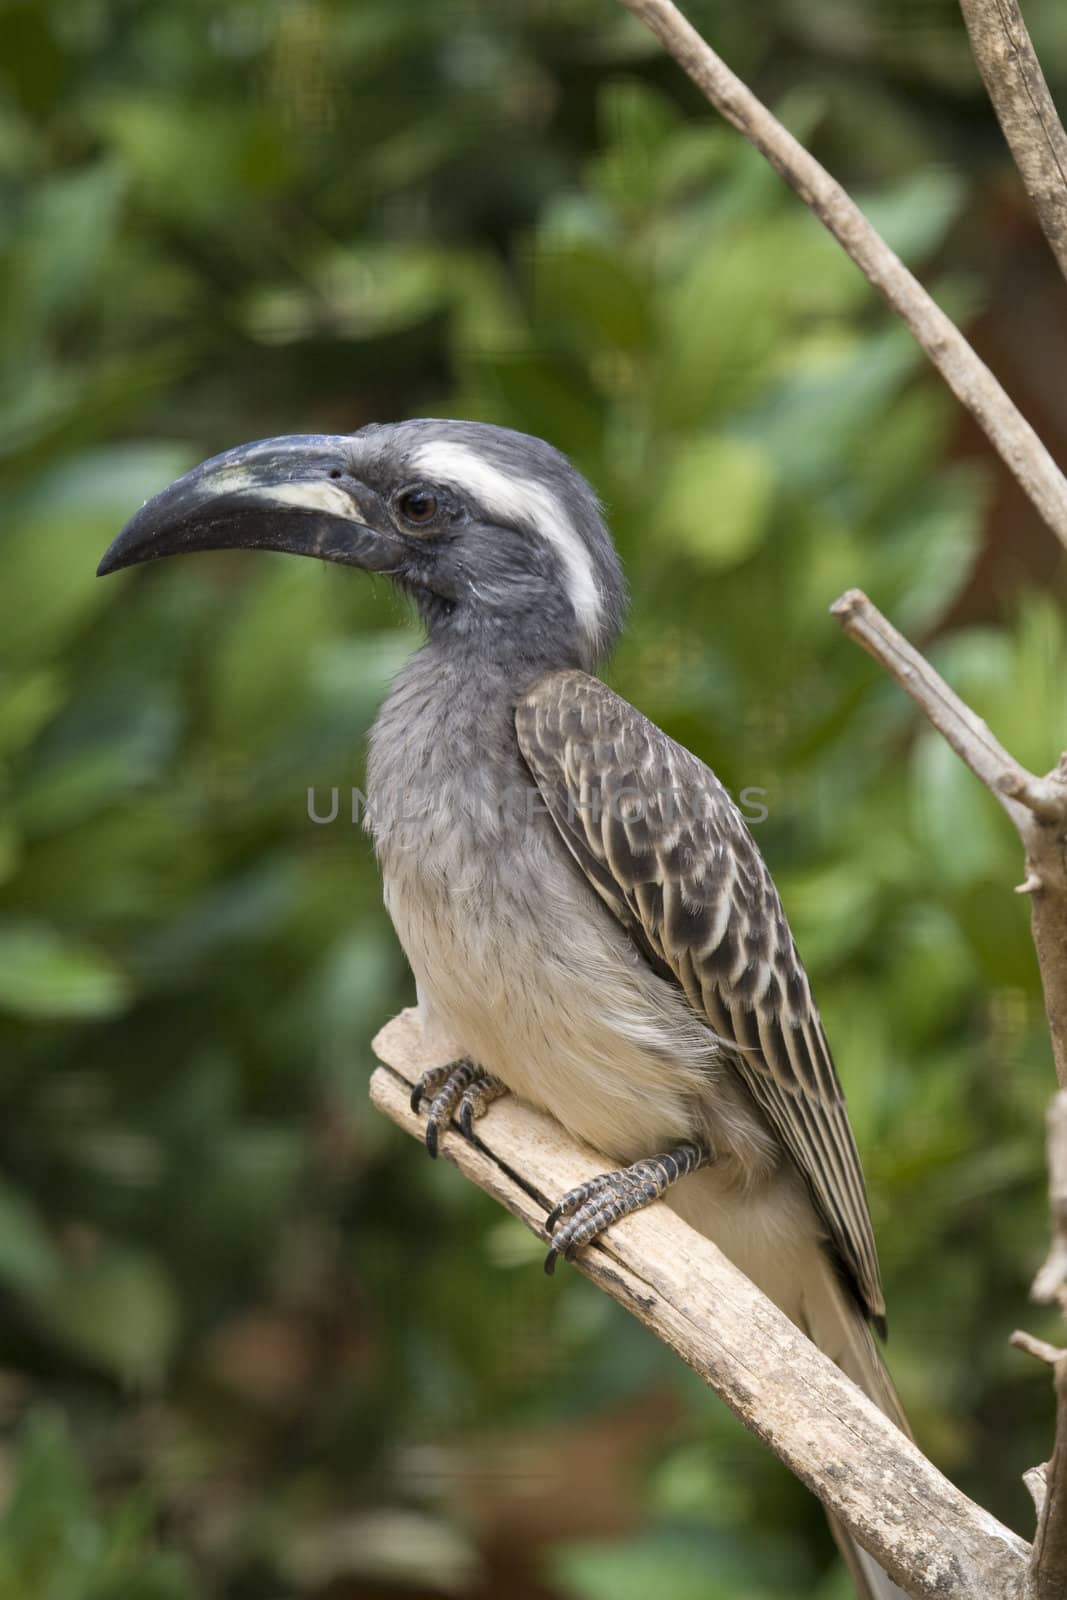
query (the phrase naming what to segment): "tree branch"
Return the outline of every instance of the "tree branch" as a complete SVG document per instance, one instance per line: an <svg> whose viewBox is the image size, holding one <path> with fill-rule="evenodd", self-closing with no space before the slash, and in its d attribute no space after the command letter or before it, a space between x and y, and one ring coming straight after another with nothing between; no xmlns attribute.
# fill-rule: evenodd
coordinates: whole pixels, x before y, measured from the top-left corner
<svg viewBox="0 0 1067 1600"><path fill-rule="evenodd" d="M861 590L851 589L831 605L831 614L839 620L845 632L863 647L911 697L955 751L1017 821L1021 810L1027 809L1042 820L1054 821L1063 815L1064 799L1058 787L1023 768L1000 744L984 722L961 700L919 651L886 618Z"/></svg>
<svg viewBox="0 0 1067 1600"><path fill-rule="evenodd" d="M959 0L971 42L973 54L1018 171L1061 271L1067 278L1067 139L1016 0Z"/></svg>
<svg viewBox="0 0 1067 1600"><path fill-rule="evenodd" d="M720 114L753 143L810 208L907 326L961 403L970 411L1050 528L1067 546L1067 481L1027 421L960 332L870 224L850 196L798 142L712 50L670 0L620 0L625 7L647 25Z"/></svg>
<svg viewBox="0 0 1067 1600"><path fill-rule="evenodd" d="M1056 1423L1053 1453L1048 1464L1023 1476L1034 1493L1038 1522L1026 1595L1028 1600L1061 1600L1067 1593L1067 1351L1017 1330L1010 1342L1053 1368L1056 1403ZM1032 1298L1044 1303L1058 1302L1067 1316L1067 1092L1061 1091L1053 1100L1048 1111L1048 1152L1051 1240L1050 1252L1032 1285Z"/></svg>
<svg viewBox="0 0 1067 1600"><path fill-rule="evenodd" d="M1053 1369L1056 1400L1056 1426L1053 1452L1046 1472L1046 1491L1034 1543L1027 1600L1062 1600L1067 1593L1067 1352L1060 1356Z"/></svg>
<svg viewBox="0 0 1067 1600"><path fill-rule="evenodd" d="M965 1600L1018 1595L1027 1567L1028 1545L955 1488L883 1414L721 1253L666 1206L658 1204L613 1226L605 1241L581 1253L575 1266L612 1296L697 1371L750 1429L766 1442L910 1594L932 1600ZM451 1128L441 1139L441 1153L547 1242L545 1215L560 1194L604 1169L602 1159L574 1142L554 1121L509 1096L493 1105L471 1142ZM434 1063L426 1052L416 1012L408 1010L386 1027L373 1043L383 1064L371 1081L371 1101L414 1138L423 1138L423 1121L409 1109L410 1088L422 1071Z"/></svg>
<svg viewBox="0 0 1067 1600"><path fill-rule="evenodd" d="M1056 1068L1061 1085L1067 1086L1067 756L1043 779L1023 768L997 741L983 721L953 692L925 658L894 628L861 591L851 589L830 608L845 630L906 690L934 726L1011 815L1025 848L1027 875L1022 890L1031 896L1032 928L1044 992ZM1027 1600L1061 1600L1067 1593L1067 1351L1017 1331L1011 1342L1054 1368L1057 1407L1054 1452L1043 1476L1034 1470L1025 1476L1038 1508L1038 1525L1026 1590ZM1059 1302L1067 1314L1067 1092L1061 1090L1050 1107L1048 1148L1052 1242L1050 1252L1033 1285L1035 1299Z"/></svg>
<svg viewBox="0 0 1067 1600"><path fill-rule="evenodd" d="M1067 1092L1062 1091L1053 1099L1048 1112L1048 1152L1051 1243L1049 1254L1034 1280L1032 1291L1033 1298L1042 1303L1058 1303L1067 1317Z"/></svg>
<svg viewBox="0 0 1067 1600"><path fill-rule="evenodd" d="M908 693L928 719L1012 817L1025 849L1026 876L1018 891L1030 896L1032 933L1037 954L1056 1069L1061 1087L1067 1088L1067 756L1044 778L1029 772L1001 746L984 722L959 698L922 655L890 623L860 590L849 590L830 607L846 632L863 646Z"/></svg>

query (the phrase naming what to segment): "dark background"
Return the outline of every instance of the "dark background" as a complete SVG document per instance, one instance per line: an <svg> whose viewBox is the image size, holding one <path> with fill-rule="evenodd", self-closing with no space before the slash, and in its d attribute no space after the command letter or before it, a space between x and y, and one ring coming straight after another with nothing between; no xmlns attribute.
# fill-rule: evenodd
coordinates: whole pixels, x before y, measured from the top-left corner
<svg viewBox="0 0 1067 1600"><path fill-rule="evenodd" d="M996 806L826 615L837 593L857 583L921 643L1020 758L1044 771L1065 743L1064 556L878 300L789 192L610 0L34 2L0 5L1 342L0 794L0 1600L370 1600L387 1596L525 1600L838 1600L847 1592L816 1505L667 1353L571 1271L543 1278L537 1241L368 1109L371 1036L412 994L361 830L309 821L306 792L361 784L366 727L415 630L385 585L287 557L215 555L98 583L96 559L140 501L201 457L246 439L425 414L481 417L546 435L574 457L603 493L633 587L633 618L609 681L715 766L729 787L766 790L758 839L773 868L824 1011L867 1170L890 1307L889 1360L923 1446L966 1490L1027 1535L1033 1519L1018 1476L1051 1446L1050 1384L1006 1342L1016 1324L1056 1331L1026 1296L1046 1235L1041 1119L1053 1082L1014 834ZM849 186L1062 454L1067 426L1067 297L1015 181L950 0L779 0L690 6L717 46ZM1054 88L1067 89L1067 14L1057 0L1031 0L1026 11Z"/></svg>

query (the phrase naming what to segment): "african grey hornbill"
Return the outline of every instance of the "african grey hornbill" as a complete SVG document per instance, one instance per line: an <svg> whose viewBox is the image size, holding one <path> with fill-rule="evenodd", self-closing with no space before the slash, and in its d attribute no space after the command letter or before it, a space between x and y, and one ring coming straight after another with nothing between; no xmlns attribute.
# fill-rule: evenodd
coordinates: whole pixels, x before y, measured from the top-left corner
<svg viewBox="0 0 1067 1600"><path fill-rule="evenodd" d="M293 436L246 444L203 463L146 504L109 548L100 573L176 553L231 546L301 553L387 575L416 602L428 637L393 684L372 732L367 784L370 818L390 915L414 972L425 1029L448 1065L428 1075L415 1096L429 1098L428 1148L454 1112L464 1128L505 1088L539 1106L623 1168L561 1199L549 1220L554 1258L571 1255L624 1213L659 1197L708 1235L889 1414L906 1426L870 1335L885 1311L861 1168L823 1028L771 877L739 814L713 773L592 675L620 633L626 596L618 558L592 489L559 452L542 440L494 426L418 419L341 436ZM901 1591L837 1529L861 1593L885 1598Z"/></svg>

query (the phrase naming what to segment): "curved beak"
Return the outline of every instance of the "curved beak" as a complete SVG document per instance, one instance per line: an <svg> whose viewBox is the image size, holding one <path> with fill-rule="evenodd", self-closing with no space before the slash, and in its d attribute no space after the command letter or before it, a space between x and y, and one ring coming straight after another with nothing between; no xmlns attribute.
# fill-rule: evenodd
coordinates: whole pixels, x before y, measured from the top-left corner
<svg viewBox="0 0 1067 1600"><path fill-rule="evenodd" d="M98 576L166 556L209 549L247 548L289 552L380 572L390 572L402 564L407 547L392 528L385 505L375 493L352 475L353 441L345 436L298 435L268 439L240 446L203 462L144 504L111 544L97 568Z"/></svg>

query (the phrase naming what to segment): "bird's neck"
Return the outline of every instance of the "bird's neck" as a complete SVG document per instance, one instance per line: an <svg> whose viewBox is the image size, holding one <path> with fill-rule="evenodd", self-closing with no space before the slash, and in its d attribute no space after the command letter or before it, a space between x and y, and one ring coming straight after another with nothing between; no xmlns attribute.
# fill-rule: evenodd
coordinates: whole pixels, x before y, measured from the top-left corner
<svg viewBox="0 0 1067 1600"><path fill-rule="evenodd" d="M590 646L578 628L573 609L563 594L550 593L541 597L536 607L484 603L446 604L425 591L415 597L428 638L418 659L428 659L467 678L489 676L519 690L544 672L571 667L591 667Z"/></svg>
<svg viewBox="0 0 1067 1600"><path fill-rule="evenodd" d="M458 778L473 768L497 770L503 777L512 775L521 767L514 727L514 709L519 696L552 665L527 656L462 648L431 638L405 665L390 688L372 731L368 778L371 786L422 779L433 781L454 775Z"/></svg>

